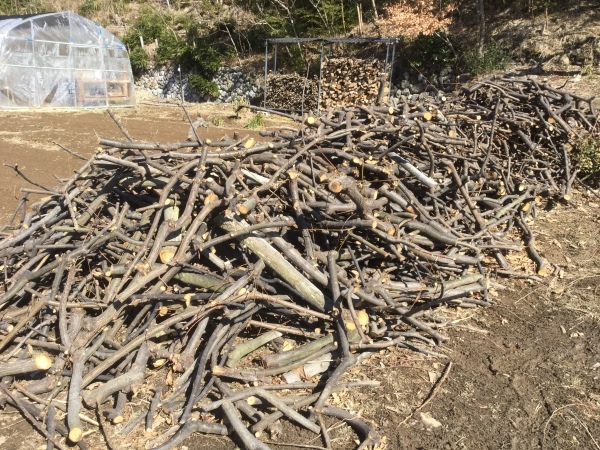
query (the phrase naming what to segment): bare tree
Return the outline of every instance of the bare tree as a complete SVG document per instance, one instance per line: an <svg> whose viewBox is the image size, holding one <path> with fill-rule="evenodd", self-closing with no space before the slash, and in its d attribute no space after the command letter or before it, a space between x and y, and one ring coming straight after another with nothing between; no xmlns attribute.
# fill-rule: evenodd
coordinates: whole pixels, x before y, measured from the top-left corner
<svg viewBox="0 0 600 450"><path fill-rule="evenodd" d="M477 51L479 56L483 58L485 39L485 19L484 0L476 0L476 6L477 28Z"/></svg>
<svg viewBox="0 0 600 450"><path fill-rule="evenodd" d="M295 4L295 0L271 0L272 4L276 5L279 9L284 11L286 15L292 29L294 37L298 37L298 33L296 27L295 16L296 18Z"/></svg>

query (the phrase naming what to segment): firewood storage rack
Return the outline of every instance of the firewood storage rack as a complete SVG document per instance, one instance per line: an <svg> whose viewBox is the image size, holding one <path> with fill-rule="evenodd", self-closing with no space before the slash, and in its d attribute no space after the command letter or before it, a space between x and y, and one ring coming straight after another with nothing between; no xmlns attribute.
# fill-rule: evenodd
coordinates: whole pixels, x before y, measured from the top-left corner
<svg viewBox="0 0 600 450"><path fill-rule="evenodd" d="M272 71L275 75L277 71L277 56L279 44L292 44L315 43L320 43L319 77L318 82L317 112L320 112L321 97L322 91L323 65L326 45L339 44L362 44L381 43L386 45L386 53L384 65L384 72L387 73L388 81L388 89L391 89L395 57L397 45L400 40L397 38L324 38L271 38L265 40L264 88L263 101L263 106L268 109L275 109L268 107L267 100L268 77L269 65L269 45L274 46L274 52L272 60Z"/></svg>

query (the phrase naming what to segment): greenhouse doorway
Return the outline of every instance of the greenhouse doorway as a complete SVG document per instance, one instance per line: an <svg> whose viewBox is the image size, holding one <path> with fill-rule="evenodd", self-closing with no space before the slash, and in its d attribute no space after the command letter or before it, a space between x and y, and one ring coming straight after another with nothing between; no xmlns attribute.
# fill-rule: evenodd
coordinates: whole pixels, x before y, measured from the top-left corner
<svg viewBox="0 0 600 450"><path fill-rule="evenodd" d="M98 24L69 11L52 13L14 16L0 16L0 108L103 108L115 106L135 106L134 82L129 57L123 42Z"/></svg>

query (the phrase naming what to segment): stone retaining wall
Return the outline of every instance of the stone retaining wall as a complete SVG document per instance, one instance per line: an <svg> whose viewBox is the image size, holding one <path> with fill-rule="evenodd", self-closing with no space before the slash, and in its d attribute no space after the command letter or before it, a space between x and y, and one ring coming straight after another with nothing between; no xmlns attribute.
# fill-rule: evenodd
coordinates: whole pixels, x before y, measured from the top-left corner
<svg viewBox="0 0 600 450"><path fill-rule="evenodd" d="M136 82L136 90L146 92L156 97L173 101L181 101L182 93L186 102L196 102L211 101L233 103L242 103L251 102L257 98L262 99L263 88L255 77L249 75L239 68L223 68L218 71L212 81L217 84L219 94L217 98L206 96L201 98L193 92L189 84L187 72L180 75L176 67L157 67L146 72ZM449 67L438 73L432 73L425 76L421 75L415 76L406 72L401 75L392 86L389 99L393 102L410 100L429 95L436 95L440 92L452 90L455 83L464 83L468 79L463 76L455 76Z"/></svg>
<svg viewBox="0 0 600 450"><path fill-rule="evenodd" d="M407 72L403 73L392 87L390 94L390 100L393 102L415 101L419 98L429 95L442 95L446 92L454 90L456 86L467 82L469 78L467 75L455 75L449 67L441 70L439 73L433 72L426 75L419 74L415 77Z"/></svg>
<svg viewBox="0 0 600 450"><path fill-rule="evenodd" d="M210 96L200 97L192 91L188 78L189 74L184 72L180 73L176 67L157 67L147 71L135 81L136 90L147 92L156 97L173 101L181 101L182 94L186 102L216 101L225 102L249 102L259 95L259 88L254 80L238 68L223 68L218 71L212 81L216 83L220 94L215 98Z"/></svg>

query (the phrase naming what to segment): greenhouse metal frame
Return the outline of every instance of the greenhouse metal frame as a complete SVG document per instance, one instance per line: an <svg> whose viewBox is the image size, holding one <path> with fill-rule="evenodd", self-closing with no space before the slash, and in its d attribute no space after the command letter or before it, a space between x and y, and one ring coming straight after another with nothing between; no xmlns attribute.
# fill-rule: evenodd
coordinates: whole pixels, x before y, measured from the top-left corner
<svg viewBox="0 0 600 450"><path fill-rule="evenodd" d="M0 16L0 108L105 108L111 106L135 106L134 82L129 57L123 42L99 25L70 11L16 16Z"/></svg>

